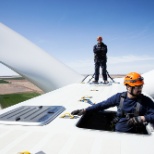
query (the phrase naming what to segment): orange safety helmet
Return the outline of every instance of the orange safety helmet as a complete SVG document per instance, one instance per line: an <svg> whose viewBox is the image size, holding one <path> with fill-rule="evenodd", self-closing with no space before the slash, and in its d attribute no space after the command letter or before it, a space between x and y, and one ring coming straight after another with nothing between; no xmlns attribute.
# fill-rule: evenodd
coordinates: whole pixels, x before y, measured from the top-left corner
<svg viewBox="0 0 154 154"><path fill-rule="evenodd" d="M144 83L143 79L144 81L144 79L141 75L135 72L130 72L132 73L127 74L124 79L124 85L128 85L132 87L137 86L142 86Z"/></svg>
<svg viewBox="0 0 154 154"><path fill-rule="evenodd" d="M102 41L103 40L101 36L98 36L97 39L97 41Z"/></svg>

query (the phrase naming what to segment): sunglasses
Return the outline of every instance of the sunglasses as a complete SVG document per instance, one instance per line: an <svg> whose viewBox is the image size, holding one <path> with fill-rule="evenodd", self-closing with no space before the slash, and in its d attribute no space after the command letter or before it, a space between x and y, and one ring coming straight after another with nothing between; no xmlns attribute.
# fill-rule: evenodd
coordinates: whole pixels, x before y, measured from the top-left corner
<svg viewBox="0 0 154 154"><path fill-rule="evenodd" d="M139 78L134 80L126 80L126 82L136 83L138 81L143 81L145 79L142 77Z"/></svg>
<svg viewBox="0 0 154 154"><path fill-rule="evenodd" d="M139 86L134 86L135 89L138 90L143 88L143 85Z"/></svg>

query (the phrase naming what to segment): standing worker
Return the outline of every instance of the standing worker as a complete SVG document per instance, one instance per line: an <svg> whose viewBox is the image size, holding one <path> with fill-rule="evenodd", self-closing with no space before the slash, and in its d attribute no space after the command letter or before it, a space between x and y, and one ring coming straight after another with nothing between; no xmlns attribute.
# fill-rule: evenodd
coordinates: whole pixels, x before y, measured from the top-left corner
<svg viewBox="0 0 154 154"><path fill-rule="evenodd" d="M94 54L95 70L95 81L94 79L93 83L98 83L99 77L99 70L101 66L102 69L102 75L104 82L104 84L107 84L108 83L107 78L106 68L107 56L106 57L107 51L107 45L106 45L101 41L103 40L101 36L97 37L98 44L97 42L96 46L95 44L93 50Z"/></svg>

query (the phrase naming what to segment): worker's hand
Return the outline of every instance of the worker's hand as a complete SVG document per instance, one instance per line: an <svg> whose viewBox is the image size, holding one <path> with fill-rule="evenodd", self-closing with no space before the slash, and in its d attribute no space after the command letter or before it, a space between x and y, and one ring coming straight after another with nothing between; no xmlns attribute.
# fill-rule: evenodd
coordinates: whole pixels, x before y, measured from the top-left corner
<svg viewBox="0 0 154 154"><path fill-rule="evenodd" d="M137 116L139 117L134 117L129 119L128 121L128 125L134 125L143 124L143 119L142 121L141 116Z"/></svg>
<svg viewBox="0 0 154 154"><path fill-rule="evenodd" d="M85 110L83 109L77 109L79 110L75 110L71 112L72 115L76 115L80 116L84 114L85 112Z"/></svg>

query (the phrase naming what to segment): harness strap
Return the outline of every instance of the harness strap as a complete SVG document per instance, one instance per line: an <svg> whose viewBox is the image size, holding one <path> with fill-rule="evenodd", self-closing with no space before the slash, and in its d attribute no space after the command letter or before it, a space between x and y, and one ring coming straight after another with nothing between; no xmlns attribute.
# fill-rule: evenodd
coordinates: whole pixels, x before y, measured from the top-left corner
<svg viewBox="0 0 154 154"><path fill-rule="evenodd" d="M125 93L122 93L120 97L120 101L118 109L118 111L120 111L122 116L128 116L126 115L130 113L125 114L123 110L123 107L124 101L127 96L127 92L123 92ZM136 106L134 110L134 116L138 116L139 114L139 112L141 104L140 105L141 99L138 99L137 102Z"/></svg>
<svg viewBox="0 0 154 154"><path fill-rule="evenodd" d="M140 103L137 102L136 109L135 107L134 115L137 116L139 115L140 105L141 107Z"/></svg>
<svg viewBox="0 0 154 154"><path fill-rule="evenodd" d="M124 93L122 93L120 97L121 97L120 100L119 106L121 110L123 108L123 104L127 94L125 91Z"/></svg>

